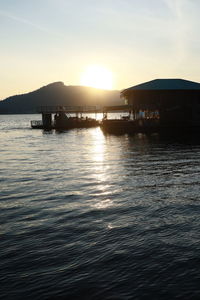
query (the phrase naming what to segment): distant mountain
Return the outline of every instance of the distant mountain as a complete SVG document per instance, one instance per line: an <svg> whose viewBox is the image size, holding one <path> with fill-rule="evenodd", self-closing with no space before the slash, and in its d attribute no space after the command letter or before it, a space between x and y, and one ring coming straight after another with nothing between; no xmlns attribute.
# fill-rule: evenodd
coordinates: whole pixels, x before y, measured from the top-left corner
<svg viewBox="0 0 200 300"><path fill-rule="evenodd" d="M102 90L94 88L81 86L66 86L61 82L55 82L41 88L32 92L20 95L12 96L4 100L0 101L0 114L5 114L36 113L39 106L54 106L58 105L65 106L80 106L85 105L89 106L98 105L102 106L117 105L123 105L124 103L122 99L120 99L120 92L118 91Z"/></svg>

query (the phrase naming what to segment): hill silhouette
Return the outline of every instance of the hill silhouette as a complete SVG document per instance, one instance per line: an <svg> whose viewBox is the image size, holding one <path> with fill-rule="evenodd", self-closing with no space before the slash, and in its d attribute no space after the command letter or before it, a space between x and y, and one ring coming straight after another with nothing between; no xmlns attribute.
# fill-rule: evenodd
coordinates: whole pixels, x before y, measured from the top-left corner
<svg viewBox="0 0 200 300"><path fill-rule="evenodd" d="M58 105L67 106L98 105L102 106L113 105L120 105L124 104L122 99L120 99L120 92L113 90L102 90L90 87L78 86L67 86L62 82L56 82L47 85L29 93L18 95L13 96L9 97L4 100L0 101L0 114L11 114L36 113L39 106L54 106Z"/></svg>

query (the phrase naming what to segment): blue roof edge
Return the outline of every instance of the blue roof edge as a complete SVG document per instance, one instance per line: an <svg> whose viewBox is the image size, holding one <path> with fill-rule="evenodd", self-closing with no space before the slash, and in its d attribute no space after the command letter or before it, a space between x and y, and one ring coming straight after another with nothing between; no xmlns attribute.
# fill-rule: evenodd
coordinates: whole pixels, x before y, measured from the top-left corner
<svg viewBox="0 0 200 300"><path fill-rule="evenodd" d="M200 90L200 83L187 80L183 79L177 79L179 78L175 79L156 79L146 82L139 84L123 90L122 93L123 91L132 90Z"/></svg>

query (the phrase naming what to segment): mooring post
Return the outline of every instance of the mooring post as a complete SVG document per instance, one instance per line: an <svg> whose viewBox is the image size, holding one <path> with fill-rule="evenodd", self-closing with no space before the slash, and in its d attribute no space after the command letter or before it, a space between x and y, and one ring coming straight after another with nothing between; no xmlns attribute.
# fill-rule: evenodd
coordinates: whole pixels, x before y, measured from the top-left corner
<svg viewBox="0 0 200 300"><path fill-rule="evenodd" d="M50 113L42 113L42 117L43 127L48 129L51 128L52 128L52 114Z"/></svg>

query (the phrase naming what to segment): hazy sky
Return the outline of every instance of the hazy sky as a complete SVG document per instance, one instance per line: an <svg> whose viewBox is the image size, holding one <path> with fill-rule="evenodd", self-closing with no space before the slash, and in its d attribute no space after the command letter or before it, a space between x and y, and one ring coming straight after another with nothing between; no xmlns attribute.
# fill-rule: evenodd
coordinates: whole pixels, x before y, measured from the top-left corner
<svg viewBox="0 0 200 300"><path fill-rule="evenodd" d="M200 0L0 0L0 80L1 84L0 93L0 100L10 95L30 91L55 81L62 81L67 85L79 85L81 74L88 65L97 64L104 66L113 72L114 76L113 89L123 89L141 82L157 78L183 78L200 82L200 37L199 33L200 23Z"/></svg>

